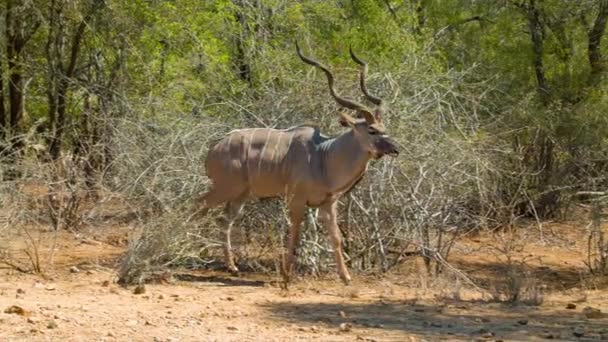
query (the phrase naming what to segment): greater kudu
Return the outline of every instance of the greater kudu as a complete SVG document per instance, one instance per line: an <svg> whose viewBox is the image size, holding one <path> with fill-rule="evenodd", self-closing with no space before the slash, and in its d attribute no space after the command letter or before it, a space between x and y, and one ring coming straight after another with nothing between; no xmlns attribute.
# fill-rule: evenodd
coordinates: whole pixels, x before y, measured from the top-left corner
<svg viewBox="0 0 608 342"><path fill-rule="evenodd" d="M225 202L225 263L232 273L238 272L231 251L230 233L232 225L246 200L252 198L285 197L289 209L290 227L286 252L283 258L282 272L287 282L294 262L296 246L299 240L300 226L306 206L319 208L319 220L326 225L335 255L337 270L342 280L348 284L351 279L343 259L340 232L337 221L337 200L358 182L365 173L370 159L379 158L386 154L398 155L396 144L387 136L382 120L384 105L380 98L370 95L366 87L367 65L351 52L352 59L361 66L360 81L361 90L369 101L376 105L376 109L372 111L362 104L338 95L334 87L334 76L326 66L304 55L296 42L297 52L302 61L321 69L327 77L330 94L340 106L357 111L358 117L354 118L344 112L340 112L340 122L351 129L332 139L321 134L319 128L311 126L299 126L283 130L268 128L250 128L235 130L229 133L209 151L206 161L207 176L212 180L213 187L198 200L204 211Z"/></svg>

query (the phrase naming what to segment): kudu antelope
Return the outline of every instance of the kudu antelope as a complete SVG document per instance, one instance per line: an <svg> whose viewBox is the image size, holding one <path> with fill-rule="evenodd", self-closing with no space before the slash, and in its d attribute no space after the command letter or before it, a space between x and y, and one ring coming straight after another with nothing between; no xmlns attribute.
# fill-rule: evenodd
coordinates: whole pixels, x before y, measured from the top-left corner
<svg viewBox="0 0 608 342"><path fill-rule="evenodd" d="M213 184L211 189L198 200L203 210L225 203L225 263L232 273L238 272L231 251L230 230L245 201L250 198L285 197L289 212L290 226L286 252L283 258L282 273L287 283L295 258L295 249L299 240L300 226L306 207L319 208L319 220L326 226L335 255L337 270L342 280L348 285L351 279L342 255L341 238L336 215L338 199L358 182L365 173L369 162L373 158L377 159L385 155L398 155L396 144L388 137L382 121L384 106L380 98L370 95L366 86L367 65L350 50L352 59L361 66L360 87L366 98L377 107L373 111L362 104L340 96L334 88L334 76L326 66L304 55L296 42L297 52L302 61L322 70L327 77L330 94L340 106L356 111L357 119L344 112L339 113L342 126L350 127L348 131L335 138L324 137L317 127L303 125L283 130L268 128L249 128L235 130L229 133L209 151L206 161L206 171Z"/></svg>

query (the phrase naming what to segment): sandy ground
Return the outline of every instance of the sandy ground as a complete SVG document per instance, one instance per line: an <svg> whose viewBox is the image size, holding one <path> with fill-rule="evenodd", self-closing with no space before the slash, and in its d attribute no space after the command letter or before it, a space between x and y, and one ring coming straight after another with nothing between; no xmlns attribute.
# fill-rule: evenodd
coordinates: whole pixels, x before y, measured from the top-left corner
<svg viewBox="0 0 608 342"><path fill-rule="evenodd" d="M530 305L499 302L450 278L434 280L406 268L382 277L356 275L354 285L344 287L332 274L326 279L299 279L286 291L276 286L276 276L247 273L238 278L220 272L200 271L176 272L172 283L146 284L144 293L134 294L134 287L124 288L115 284L114 263L126 247L116 236L97 231L93 237L78 238L63 232L57 236L53 268L46 271L44 276L20 273L9 268L0 268L0 341L351 341L410 341L469 340L482 341L515 340L524 341L549 339L591 341L608 340L608 316L601 314L595 318L588 317L584 310L589 306L608 313L608 292L605 278L586 278L582 250L562 235L573 228L556 226L551 233L552 240L527 239L524 248L517 253L527 274L538 282L543 298L542 305ZM454 251L453 263L481 284L499 280L506 270L500 256L484 248L496 241L496 236L468 238L465 247ZM53 241L53 232L42 234L43 241Z"/></svg>

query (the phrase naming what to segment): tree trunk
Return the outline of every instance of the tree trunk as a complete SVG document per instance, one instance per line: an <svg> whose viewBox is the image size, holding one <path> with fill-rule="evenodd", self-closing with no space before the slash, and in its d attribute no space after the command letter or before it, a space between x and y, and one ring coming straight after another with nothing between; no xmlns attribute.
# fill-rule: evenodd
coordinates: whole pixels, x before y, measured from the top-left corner
<svg viewBox="0 0 608 342"><path fill-rule="evenodd" d="M71 39L70 54L67 67L64 70L61 53L58 54L59 74L54 77L60 77L56 91L55 96L50 96L49 100L55 99L56 103L56 113L50 113L51 118L55 118L55 124L49 147L49 152L52 159L57 160L61 153L61 148L64 131L66 123L66 111L67 97L69 92L70 84L74 78L85 30L94 13L103 5L103 1L98 0L94 2L91 9L78 25ZM63 34L63 32L57 32L57 34Z"/></svg>
<svg viewBox="0 0 608 342"><path fill-rule="evenodd" d="M4 98L4 80L2 70L3 72L3 67L2 58L0 58L0 141L4 139L5 135L5 132L7 128L7 124L5 107Z"/></svg>
<svg viewBox="0 0 608 342"><path fill-rule="evenodd" d="M14 135L18 134L19 125L23 115L24 99L22 60L22 52L26 44L37 30L41 22L36 16L25 18L19 12L16 17L12 11L27 12L29 11L24 11L24 7L29 5L29 3L24 3L16 4L11 0L6 1L5 25L6 35L6 49L8 64L8 82L9 108L9 121L7 124L10 128L11 133ZM23 24L27 22L31 22L30 27Z"/></svg>
<svg viewBox="0 0 608 342"><path fill-rule="evenodd" d="M416 0L415 8L416 22L414 28L414 33L418 34L419 36L422 32L422 30L426 23L425 6L425 0Z"/></svg>
<svg viewBox="0 0 608 342"><path fill-rule="evenodd" d="M23 114L23 80L21 66L20 55L22 47L23 47L22 42L18 37L12 36L7 40L7 51L9 75L8 92L9 90L9 106L10 110L9 123L10 130L12 134L18 134L18 127Z"/></svg>
<svg viewBox="0 0 608 342"><path fill-rule="evenodd" d="M246 42L245 41L250 32L244 13L245 9L242 0L235 0L234 2L237 8L235 15L235 19L240 26L240 32L236 38L235 44L236 46L236 60L237 74L239 78L246 82L252 87L252 73L247 54Z"/></svg>
<svg viewBox="0 0 608 342"><path fill-rule="evenodd" d="M588 31L588 57L591 69L589 81L591 85L597 84L601 75L605 68L605 64L602 58L601 49L601 40L605 31L608 15L608 0L599 0L599 9L598 14L591 29Z"/></svg>
<svg viewBox="0 0 608 342"><path fill-rule="evenodd" d="M550 101L550 92L544 69L543 56L543 25L540 19L540 13L538 9L535 5L535 0L530 0L530 2L526 8L528 23L533 50L533 63L537 84L537 90L542 104L546 106Z"/></svg>

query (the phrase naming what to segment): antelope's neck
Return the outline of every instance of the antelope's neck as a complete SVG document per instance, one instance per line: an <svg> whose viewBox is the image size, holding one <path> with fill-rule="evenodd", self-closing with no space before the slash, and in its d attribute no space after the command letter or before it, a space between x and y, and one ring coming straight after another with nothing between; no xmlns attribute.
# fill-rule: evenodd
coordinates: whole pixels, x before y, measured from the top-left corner
<svg viewBox="0 0 608 342"><path fill-rule="evenodd" d="M324 174L331 193L340 193L349 190L363 175L371 158L371 154L366 150L355 137L355 133L352 130L336 138L329 143L324 150Z"/></svg>

